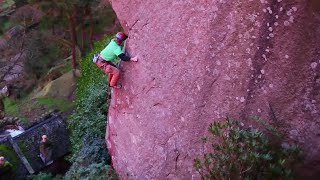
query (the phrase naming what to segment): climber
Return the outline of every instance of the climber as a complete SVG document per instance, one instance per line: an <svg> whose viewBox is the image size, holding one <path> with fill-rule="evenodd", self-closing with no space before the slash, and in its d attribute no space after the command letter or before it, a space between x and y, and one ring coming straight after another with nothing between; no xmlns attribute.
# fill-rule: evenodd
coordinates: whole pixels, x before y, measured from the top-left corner
<svg viewBox="0 0 320 180"><path fill-rule="evenodd" d="M8 86L7 88L6 84L1 90L0 88L0 119L3 119L5 116L5 111L4 107L5 109L4 104L4 99L9 96Z"/></svg>
<svg viewBox="0 0 320 180"><path fill-rule="evenodd" d="M12 179L12 167L13 167L11 163L8 161L6 161L4 156L0 156L0 179Z"/></svg>
<svg viewBox="0 0 320 180"><path fill-rule="evenodd" d="M120 45L126 40L128 36L122 32L118 32L115 36L110 42L100 53L100 54L94 56L93 61L96 65L106 73L108 74L108 82L110 87L117 88L117 89L121 88L121 85L117 83L120 77L120 71L115 65L112 61L116 60L117 57L124 61L132 61L137 62L138 60L137 56L132 58L129 57L122 52L122 49Z"/></svg>
<svg viewBox="0 0 320 180"><path fill-rule="evenodd" d="M40 143L40 154L39 156L42 160L44 164L48 165L52 163L53 161L51 160L52 152L52 145L50 141L48 139L47 135L42 135L42 139Z"/></svg>

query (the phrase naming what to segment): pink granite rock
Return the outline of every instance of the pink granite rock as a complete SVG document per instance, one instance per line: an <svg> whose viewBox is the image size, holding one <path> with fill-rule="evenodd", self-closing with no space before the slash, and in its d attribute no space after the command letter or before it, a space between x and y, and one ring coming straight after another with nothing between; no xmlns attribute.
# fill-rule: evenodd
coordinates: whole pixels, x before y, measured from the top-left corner
<svg viewBox="0 0 320 180"><path fill-rule="evenodd" d="M114 9L124 29L129 35L128 50L132 56L139 55L139 63L124 62L121 81L123 88L114 92L109 112L107 132L107 144L113 159L113 164L122 179L200 179L193 166L193 159L202 153L201 137L205 136L209 122L230 115L244 119L251 116L259 116L271 122L276 122L284 133L288 135L288 140L297 141L305 152L305 168L302 172L303 176L312 178L320 174L320 87L320 12L320 4L315 0L294 0L290 1L272 0L250 0L244 1L208 0L165 0L161 1L147 0L111 0Z"/></svg>

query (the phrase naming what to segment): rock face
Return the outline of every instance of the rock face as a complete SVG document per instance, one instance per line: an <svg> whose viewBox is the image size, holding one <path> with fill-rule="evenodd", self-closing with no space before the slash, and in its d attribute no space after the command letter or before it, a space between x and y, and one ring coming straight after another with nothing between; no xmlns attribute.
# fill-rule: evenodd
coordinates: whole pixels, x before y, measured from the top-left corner
<svg viewBox="0 0 320 180"><path fill-rule="evenodd" d="M295 0L289 1L273 0L247 1L207 0L195 1L190 0L176 1L168 0L158 1L148 0L140 1L112 0L112 5L124 29L129 35L127 46L129 54L139 56L139 63L123 62L122 89L114 91L109 112L107 132L107 145L112 156L114 166L122 179L200 179L193 166L193 159L202 153L201 137L205 136L209 123L216 119L230 115L243 119L254 115L278 124L283 132L288 135L288 140L297 141L306 154L303 175L311 178L319 175L320 147L320 78L319 74L320 66L320 3L316 0Z"/></svg>

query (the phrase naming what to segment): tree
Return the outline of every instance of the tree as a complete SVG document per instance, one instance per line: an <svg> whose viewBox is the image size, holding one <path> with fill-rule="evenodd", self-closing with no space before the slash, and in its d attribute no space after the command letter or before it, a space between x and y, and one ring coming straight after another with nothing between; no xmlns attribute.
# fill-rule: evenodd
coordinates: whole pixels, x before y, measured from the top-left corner
<svg viewBox="0 0 320 180"><path fill-rule="evenodd" d="M54 34L55 24L57 21L60 25L64 26L65 30L69 32L69 39L71 43L72 60L72 64L74 71L77 67L76 56L76 48L77 42L76 27L77 7L75 1L75 0L64 1L60 0L31 0L30 3L34 4L38 4L43 12L46 12L45 18L47 26L51 26L52 32L52 34ZM63 23L67 21L66 25Z"/></svg>
<svg viewBox="0 0 320 180"><path fill-rule="evenodd" d="M21 62L22 62L25 56L25 39L26 35L24 27L21 31L17 32L12 32L11 37L6 41L4 49L0 49L0 52L4 61L0 61L0 82L6 81L5 80L5 78L9 76L15 76L17 73L13 70L18 66L22 66Z"/></svg>
<svg viewBox="0 0 320 180"><path fill-rule="evenodd" d="M81 10L82 8L82 12L81 14L82 18L81 18L82 20L80 24L81 24L82 40L82 42L84 42L85 36L85 24L88 24L89 26L89 38L88 36L90 48L92 49L93 43L93 38L94 20L92 12L93 12L93 7L98 7L98 5L100 2L100 0L91 0L93 1L87 0L77 0L78 5ZM85 45L82 45L82 49L84 46Z"/></svg>
<svg viewBox="0 0 320 180"><path fill-rule="evenodd" d="M35 79L39 79L48 72L48 71L55 63L55 61L59 59L60 55L59 47L56 42L52 41L51 43L50 39L47 34L35 31L31 31L28 35L26 39L26 60L24 64L24 68L26 73L30 76L33 76Z"/></svg>
<svg viewBox="0 0 320 180"><path fill-rule="evenodd" d="M240 121L234 120L230 118L227 118L222 121L215 121L211 123L208 129L211 136L203 138L203 143L211 143L205 146L208 150L203 156L194 160L194 166L203 179L233 179L237 180L244 179L293 179L294 175L293 171L294 167L299 160L300 149L295 144L283 143L284 137L271 125L259 119L258 122L261 123L262 128L254 127L252 124L246 125Z"/></svg>
<svg viewBox="0 0 320 180"><path fill-rule="evenodd" d="M27 0L14 0L16 7L20 7L28 3Z"/></svg>
<svg viewBox="0 0 320 180"><path fill-rule="evenodd" d="M46 22L49 27L51 24L52 34L54 34L54 29L55 23L59 23L64 26L65 30L69 33L69 39L70 43L68 43L70 46L72 57L72 64L74 71L77 67L76 54L77 56L76 49L79 45L83 51L85 45L86 33L85 24L90 24L89 37L89 44L91 48L92 46L93 22L92 7L97 6L100 1L98 0L91 1L87 0L71 0L67 1L57 0L33 0L29 2L39 4L43 12L46 12L46 19L48 19ZM81 33L81 43L79 44L78 38L79 29ZM63 24L64 21L67 24Z"/></svg>

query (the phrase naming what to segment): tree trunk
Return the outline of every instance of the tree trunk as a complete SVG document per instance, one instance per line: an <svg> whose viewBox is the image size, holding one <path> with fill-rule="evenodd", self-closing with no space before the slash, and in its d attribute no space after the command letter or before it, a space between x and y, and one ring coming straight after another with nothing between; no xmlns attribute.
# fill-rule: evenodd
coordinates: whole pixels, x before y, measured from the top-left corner
<svg viewBox="0 0 320 180"><path fill-rule="evenodd" d="M55 28L54 23L52 23L51 28L52 35L55 35Z"/></svg>
<svg viewBox="0 0 320 180"><path fill-rule="evenodd" d="M85 29L84 24L81 20L80 24L81 30L81 48L83 51L85 44Z"/></svg>
<svg viewBox="0 0 320 180"><path fill-rule="evenodd" d="M72 13L70 17L69 15L69 21L70 35L72 46L71 45L72 53L72 62L73 70L75 71L77 67L76 56L76 49L75 49L77 41L76 32L76 28L75 30L76 26L75 24L76 22L76 8L74 8Z"/></svg>
<svg viewBox="0 0 320 180"><path fill-rule="evenodd" d="M91 49L93 49L93 23L94 25L93 20L92 10L90 6L89 7L88 5L87 10L89 17L90 28L89 31L89 44Z"/></svg>

